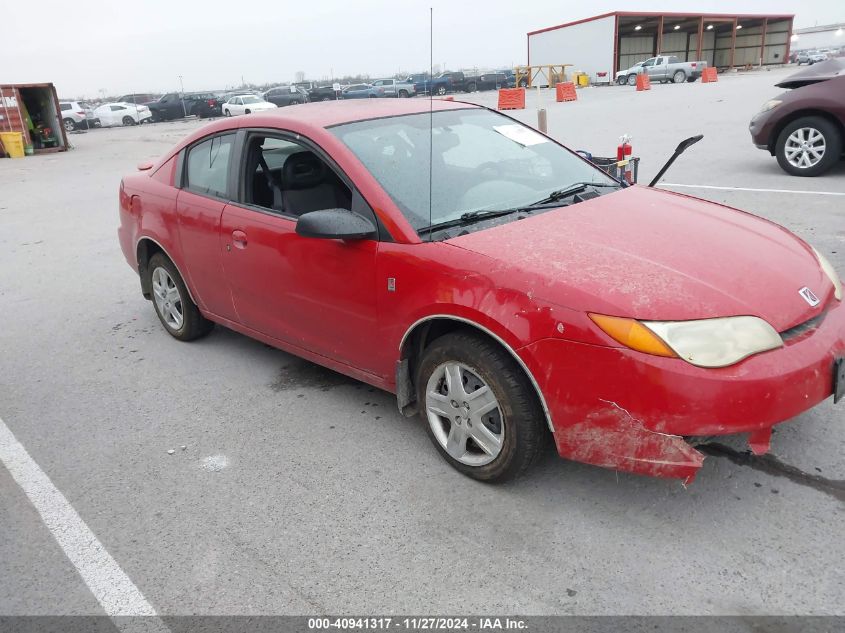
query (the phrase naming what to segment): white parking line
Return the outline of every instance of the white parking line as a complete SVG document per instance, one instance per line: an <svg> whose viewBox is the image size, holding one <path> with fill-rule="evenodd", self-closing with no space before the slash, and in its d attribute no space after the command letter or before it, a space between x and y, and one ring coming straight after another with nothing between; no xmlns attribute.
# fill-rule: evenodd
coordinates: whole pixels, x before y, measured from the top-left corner
<svg viewBox="0 0 845 633"><path fill-rule="evenodd" d="M17 440L0 418L0 460L37 510L48 529L104 610L110 617L125 616L156 616L155 610L103 546L66 499ZM153 618L148 623L153 625L152 629L167 630L158 618ZM156 619L161 627L154 626Z"/></svg>
<svg viewBox="0 0 845 633"><path fill-rule="evenodd" d="M661 186L670 187L723 190L756 192L771 193L788 193L795 194L816 195L845 196L845 192L810 191L806 190L773 189L759 188L753 188L705 185L697 185L673 183L660 183Z"/></svg>

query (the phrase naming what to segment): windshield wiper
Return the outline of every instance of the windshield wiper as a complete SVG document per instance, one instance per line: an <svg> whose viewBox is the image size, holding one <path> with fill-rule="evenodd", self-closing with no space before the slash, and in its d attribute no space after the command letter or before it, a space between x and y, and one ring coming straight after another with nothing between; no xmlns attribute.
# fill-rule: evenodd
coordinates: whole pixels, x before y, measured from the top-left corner
<svg viewBox="0 0 845 633"><path fill-rule="evenodd" d="M420 233L428 233L433 231L467 225L484 220L500 217L523 211L530 211L531 209L524 207L515 207L515 208L492 210L481 210L465 212L458 218L430 225L419 230Z"/></svg>
<svg viewBox="0 0 845 633"><path fill-rule="evenodd" d="M618 183L604 183L582 182L577 182L563 189L552 192L545 198L532 203L529 207L538 206L558 201L578 193L584 190L588 187L612 187L616 188L622 186Z"/></svg>

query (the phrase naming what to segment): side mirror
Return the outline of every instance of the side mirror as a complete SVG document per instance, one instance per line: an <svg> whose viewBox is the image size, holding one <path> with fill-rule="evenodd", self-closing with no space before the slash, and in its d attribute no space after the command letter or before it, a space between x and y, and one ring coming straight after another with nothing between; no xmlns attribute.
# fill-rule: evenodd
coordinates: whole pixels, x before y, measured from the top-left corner
<svg viewBox="0 0 845 633"><path fill-rule="evenodd" d="M371 238L376 238L377 230L373 223L368 219L347 209L336 208L309 212L300 216L296 224L296 233L302 236L323 239L357 240Z"/></svg>

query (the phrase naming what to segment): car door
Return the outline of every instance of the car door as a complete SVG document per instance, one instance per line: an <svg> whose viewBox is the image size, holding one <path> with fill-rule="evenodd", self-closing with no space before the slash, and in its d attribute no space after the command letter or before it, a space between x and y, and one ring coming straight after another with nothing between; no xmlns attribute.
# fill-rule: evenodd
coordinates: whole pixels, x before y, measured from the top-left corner
<svg viewBox="0 0 845 633"><path fill-rule="evenodd" d="M655 68L655 64L658 58L651 58L646 60L643 64L643 72L647 73L650 78L654 78Z"/></svg>
<svg viewBox="0 0 845 633"><path fill-rule="evenodd" d="M176 178L180 190L177 197L177 213L181 251L191 285L205 309L225 319L236 320L233 299L224 278L222 263L220 223L223 211L230 198L231 181L229 175L234 153L235 132L228 131L202 138L184 150L180 158L180 168Z"/></svg>
<svg viewBox="0 0 845 633"><path fill-rule="evenodd" d="M373 346L378 344L375 279L378 242L372 239L345 241L302 237L296 233L296 223L302 209L287 199L281 209L277 205L260 158L283 189L292 183L284 177L287 160L301 160L306 153L326 159L319 149L297 135L253 130L241 130L242 150L237 177L241 183L239 199L226 206L221 219L221 242L223 246L223 266L240 324L259 333L366 371L372 370ZM324 160L326 182L339 183L340 187L332 190L346 206L376 222L373 212L349 180L329 161ZM297 189L300 199L308 199L307 190ZM344 188L350 195L346 203Z"/></svg>

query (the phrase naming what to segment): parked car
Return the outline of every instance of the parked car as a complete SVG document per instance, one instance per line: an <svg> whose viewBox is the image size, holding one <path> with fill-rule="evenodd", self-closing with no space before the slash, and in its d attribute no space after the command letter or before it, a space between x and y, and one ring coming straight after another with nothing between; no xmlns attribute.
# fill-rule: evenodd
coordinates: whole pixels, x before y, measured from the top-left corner
<svg viewBox="0 0 845 633"><path fill-rule="evenodd" d="M263 100L274 104L280 107L290 105L301 104L310 101L307 91L294 85L288 86L279 86L266 91L262 96Z"/></svg>
<svg viewBox="0 0 845 633"><path fill-rule="evenodd" d="M439 95L444 95L450 92L465 91L465 75L461 72L446 71L431 79L427 73L422 73L409 76L406 82L414 85L415 92L419 94L426 94L433 93Z"/></svg>
<svg viewBox="0 0 845 633"><path fill-rule="evenodd" d="M502 72L493 72L479 75L466 77L464 83L464 89L468 92L491 90L497 90L501 88L511 88L515 87L515 77L512 73L509 75Z"/></svg>
<svg viewBox="0 0 845 633"><path fill-rule="evenodd" d="M796 63L799 65L805 64L810 65L828 60L828 56L826 53L815 51L801 51L796 58Z"/></svg>
<svg viewBox="0 0 845 633"><path fill-rule="evenodd" d="M817 176L827 171L843 158L842 154L845 143L845 58L834 58L801 70L775 85L789 90L765 103L749 124L752 141L758 148L766 150L775 157L783 170L794 176Z"/></svg>
<svg viewBox="0 0 845 633"><path fill-rule="evenodd" d="M746 433L756 454L768 451L773 426L796 416L828 398L845 397L845 314L841 282L828 261L804 241L767 219L693 197L643 186L626 186L550 138L492 109L445 101L380 99L349 104L328 103L255 114L247 120L220 122L198 129L158 160L123 178L119 188L119 243L166 333L185 342L208 334L215 323L393 393L404 416L418 415L439 452L456 470L482 481L503 481L528 469L551 439L564 458L620 470L691 481L705 460L689 437ZM350 433L351 450L380 454L372 439Z"/></svg>
<svg viewBox="0 0 845 633"><path fill-rule="evenodd" d="M119 102L124 102L136 104L147 104L154 101L157 101L161 95L149 93L130 93L119 97L116 101Z"/></svg>
<svg viewBox="0 0 845 633"><path fill-rule="evenodd" d="M75 101L68 102L60 102L60 107L63 125L66 131L73 131L79 128L87 129L89 123L86 115L86 111L80 103Z"/></svg>
<svg viewBox="0 0 845 633"><path fill-rule="evenodd" d="M118 126L127 126L150 122L154 119L152 113L148 106L122 102L110 102L102 105L95 109L94 113L103 127Z"/></svg>
<svg viewBox="0 0 845 633"><path fill-rule="evenodd" d="M259 97L249 94L231 97L222 107L224 116L234 116L269 110L275 110L278 106L274 103L266 101Z"/></svg>
<svg viewBox="0 0 845 633"><path fill-rule="evenodd" d="M371 85L372 84L354 84L344 88L341 92L340 98L345 100L350 99L375 98L385 96L384 88Z"/></svg>
<svg viewBox="0 0 845 633"><path fill-rule="evenodd" d="M374 87L383 89L383 94L379 96L389 97L406 98L416 94L415 85L407 81L392 79L378 79L371 82Z"/></svg>
<svg viewBox="0 0 845 633"><path fill-rule="evenodd" d="M164 95L156 101L146 104L151 110L156 121L164 121L176 119L186 116L197 116L201 118L209 118L221 116L221 105L216 95L208 92L195 92L182 94L176 93L169 93Z"/></svg>
<svg viewBox="0 0 845 633"><path fill-rule="evenodd" d="M332 85L319 85L312 82L298 82L293 84L304 89L309 96L309 99L314 102L335 100L339 98Z"/></svg>
<svg viewBox="0 0 845 633"><path fill-rule="evenodd" d="M661 83L671 82L676 83L693 82L700 77L707 65L707 61L699 61L683 62L676 56L657 56L638 63L628 69L616 73L616 84L635 86L637 75L646 72L651 80Z"/></svg>

